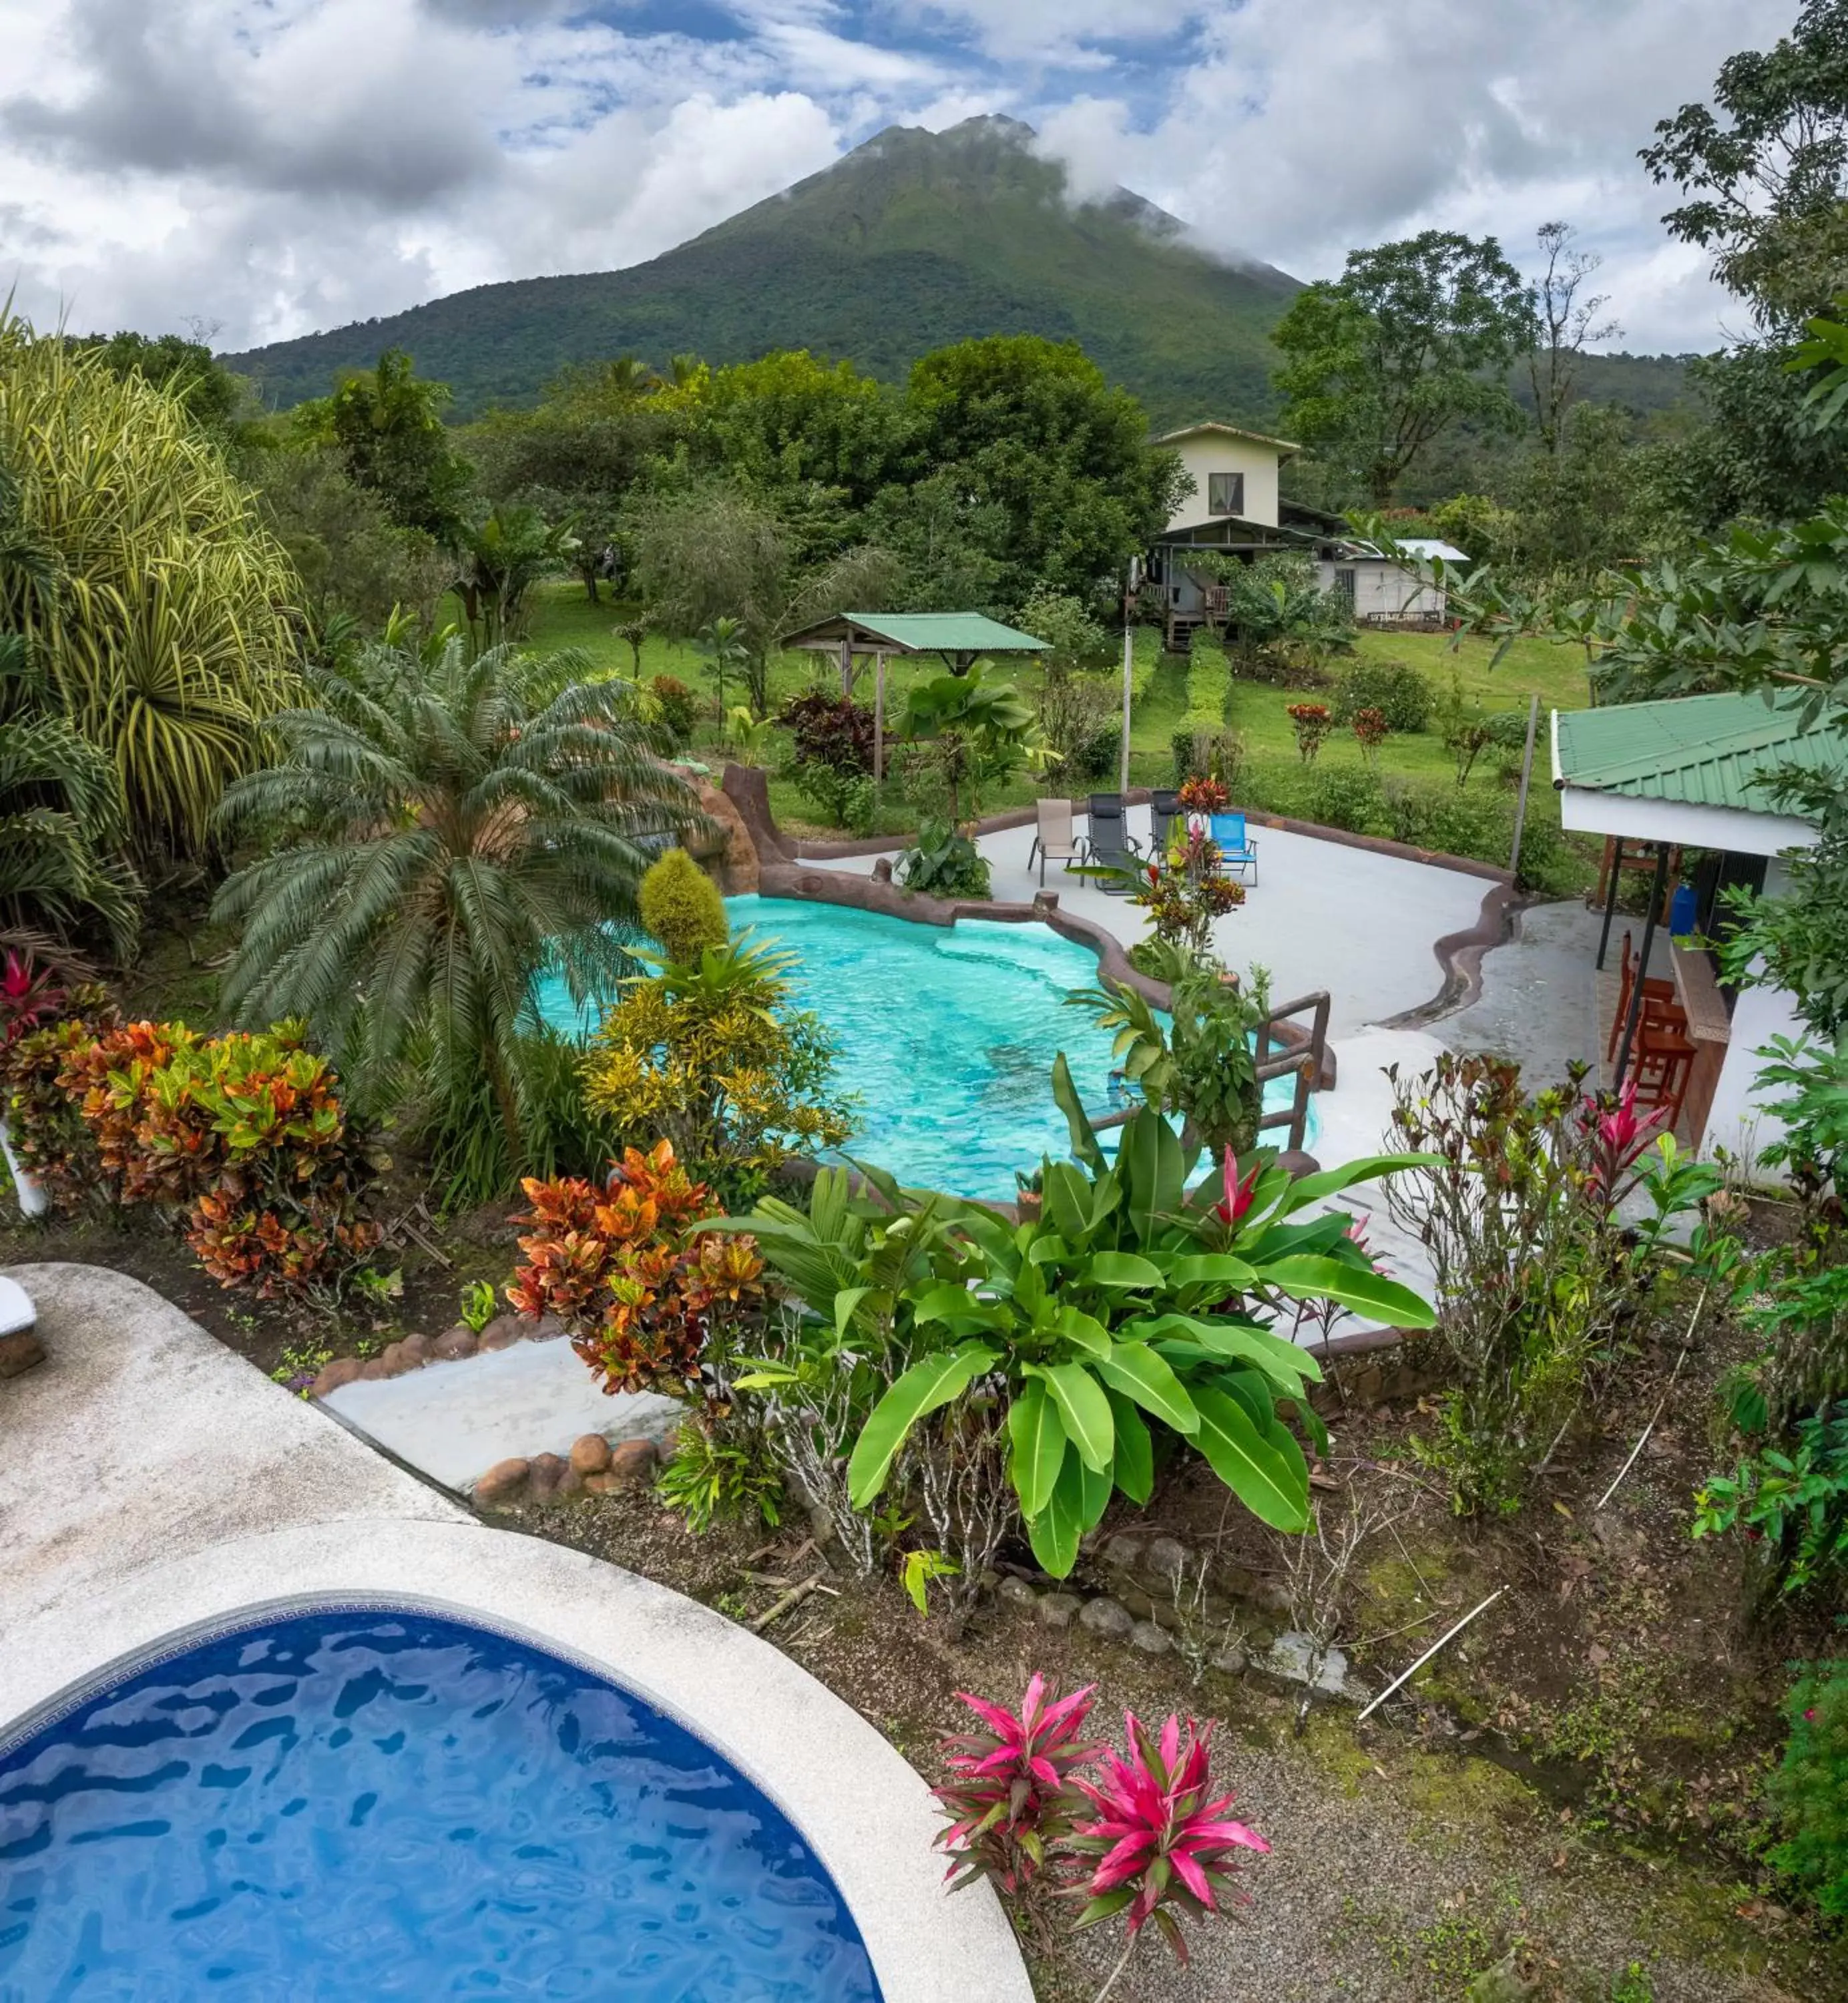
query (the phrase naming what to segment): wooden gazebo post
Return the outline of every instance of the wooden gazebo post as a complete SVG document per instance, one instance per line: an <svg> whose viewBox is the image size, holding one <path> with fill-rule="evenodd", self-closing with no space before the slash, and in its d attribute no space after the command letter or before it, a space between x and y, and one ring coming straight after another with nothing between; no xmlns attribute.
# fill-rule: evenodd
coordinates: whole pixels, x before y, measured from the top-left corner
<svg viewBox="0 0 1848 2003"><path fill-rule="evenodd" d="M883 722L885 697L886 655L882 650L875 653L875 695L874 712L874 775L876 784L883 785Z"/></svg>

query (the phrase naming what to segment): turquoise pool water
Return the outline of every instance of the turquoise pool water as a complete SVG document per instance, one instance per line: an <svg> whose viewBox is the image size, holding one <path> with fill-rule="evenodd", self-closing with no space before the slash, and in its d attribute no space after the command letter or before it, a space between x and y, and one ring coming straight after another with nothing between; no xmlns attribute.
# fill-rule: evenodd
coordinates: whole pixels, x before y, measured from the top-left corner
<svg viewBox="0 0 1848 2003"><path fill-rule="evenodd" d="M847 1152L887 1169L904 1183L980 1199L1011 1201L1016 1170L1068 1155L1069 1132L1051 1095L1053 1058L1063 1050L1085 1105L1097 1118L1126 1107L1120 1086L1113 1087L1112 1037L1065 1002L1071 992L1097 984L1096 954L1043 925L966 919L945 928L826 903L744 896L725 900L734 929L779 942L798 956L789 977L796 999L826 1022L837 1041L836 1083L861 1099L859 1127ZM570 1030L589 1028L557 981L541 986L537 1004L546 1020ZM1267 1089L1267 1104L1287 1107L1293 1088L1286 1078Z"/></svg>
<svg viewBox="0 0 1848 2003"><path fill-rule="evenodd" d="M424 2003L448 1998L596 2003L879 2003L879 1989L854 1924L832 1881L784 1815L719 1755L638 1699L593 1674L507 1638L433 1616L373 1609L279 1619L202 1644L107 1690L0 1760L0 1998L9 2003Z"/></svg>

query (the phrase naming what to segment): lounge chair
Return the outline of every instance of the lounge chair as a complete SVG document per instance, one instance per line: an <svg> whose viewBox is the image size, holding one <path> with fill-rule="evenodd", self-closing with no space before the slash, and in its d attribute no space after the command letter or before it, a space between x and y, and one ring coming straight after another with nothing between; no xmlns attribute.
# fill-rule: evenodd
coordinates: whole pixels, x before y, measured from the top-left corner
<svg viewBox="0 0 1848 2003"><path fill-rule="evenodd" d="M1151 794L1152 837L1152 852L1158 856L1165 854L1176 822L1183 818L1177 789L1155 789Z"/></svg>
<svg viewBox="0 0 1848 2003"><path fill-rule="evenodd" d="M1227 872L1249 871L1251 883L1255 886L1257 880L1256 845L1248 837L1245 816L1242 812L1213 814L1210 818L1210 836L1220 853L1220 868Z"/></svg>
<svg viewBox="0 0 1848 2003"><path fill-rule="evenodd" d="M1081 855L1081 846L1074 834L1074 805L1071 800L1042 798L1036 802L1037 828L1029 852L1029 869L1032 869L1036 857L1039 858L1039 883L1043 887L1047 860L1059 860L1067 871Z"/></svg>
<svg viewBox="0 0 1848 2003"><path fill-rule="evenodd" d="M1131 872L1139 865L1140 847L1127 833L1126 806L1120 794L1094 794L1088 797L1088 829L1081 843L1085 863L1089 866ZM1127 896L1131 887L1127 881L1113 882L1104 877L1099 886L1108 895Z"/></svg>

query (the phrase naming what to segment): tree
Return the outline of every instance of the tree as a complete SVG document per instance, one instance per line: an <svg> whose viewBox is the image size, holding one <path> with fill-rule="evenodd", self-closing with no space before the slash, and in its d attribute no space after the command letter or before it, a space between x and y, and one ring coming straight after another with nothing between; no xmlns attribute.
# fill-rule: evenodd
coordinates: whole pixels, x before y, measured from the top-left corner
<svg viewBox="0 0 1848 2003"><path fill-rule="evenodd" d="M1021 334L968 341L927 354L913 366L906 397L910 472L917 479L946 473L982 518L995 539L987 551L998 565L995 589L1001 603L1018 605L1037 586L1100 603L1116 596L1123 565L1165 526L1183 481L1177 456L1150 446L1147 414L1130 393L1112 386L1076 344Z"/></svg>
<svg viewBox="0 0 1848 2003"><path fill-rule="evenodd" d="M1828 305L1848 265L1848 0L1804 0L1791 32L1767 51L1745 51L1723 63L1714 86L1714 106L1692 102L1656 126L1657 140L1639 155L1658 185L1672 183L1690 198L1662 218L1673 236L1714 253L1713 274L1750 306L1760 327L1785 336Z"/></svg>
<svg viewBox="0 0 1848 2003"><path fill-rule="evenodd" d="M424 532L399 528L376 492L354 483L331 446L260 450L247 455L248 478L257 498L259 513L289 558L301 581L301 603L314 640L350 621L376 633L400 606L413 610L427 627L454 575L455 565Z"/></svg>
<svg viewBox="0 0 1848 2003"><path fill-rule="evenodd" d="M696 460L742 477L760 488L812 484L839 489L858 506L879 491L895 460L900 420L894 400L882 383L859 374L850 361L830 364L800 350L776 351L752 362L691 372L684 383L667 386L658 400L662 411L684 416L690 424Z"/></svg>
<svg viewBox="0 0 1848 2003"><path fill-rule="evenodd" d="M503 502L470 524L464 532L465 566L456 585L473 637L489 647L517 634L527 593L538 579L566 568L579 543L568 522L549 522L531 505Z"/></svg>
<svg viewBox="0 0 1848 2003"><path fill-rule="evenodd" d="M524 502L555 520L569 519L578 541L573 561L591 603L596 603L609 551L621 549L623 505L654 456L665 450L686 423L652 393L659 383L641 364L620 357L616 361L568 370L554 381L536 409L529 411L495 411L460 435L482 492L491 503Z"/></svg>
<svg viewBox="0 0 1848 2003"><path fill-rule="evenodd" d="M1360 483L1376 507L1389 505L1402 478L1434 441L1462 419L1511 432L1522 421L1505 386L1509 365L1532 345L1535 308L1528 290L1495 240L1431 229L1415 238L1350 253L1342 278L1312 285L1298 295L1273 335L1286 359L1273 379L1287 402L1281 421L1294 435L1326 447Z"/></svg>
<svg viewBox="0 0 1848 2003"><path fill-rule="evenodd" d="M1609 295L1587 292L1585 285L1602 263L1600 257L1577 247L1571 225L1557 221L1542 223L1535 235L1546 266L1533 288L1537 339L1528 353L1528 366L1540 439L1546 453L1556 456L1560 449L1567 411L1574 399L1579 364L1587 345L1614 339L1623 330L1616 319L1598 320Z"/></svg>
<svg viewBox="0 0 1848 2003"><path fill-rule="evenodd" d="M450 399L447 385L417 378L410 355L396 348L386 350L372 371L351 371L344 376L330 399L299 405L291 418L298 435L311 442L331 443L340 451L348 473L358 484L377 493L399 526L421 530L444 544L459 540L472 476L467 462L456 452L441 414Z"/></svg>
<svg viewBox="0 0 1848 2003"><path fill-rule="evenodd" d="M131 850L140 857L202 851L224 786L257 760L263 720L294 697L299 579L244 488L176 400L134 371L120 376L100 357L0 315L0 458L16 481L16 525L53 553L52 572L0 575L0 628L22 634L51 708L110 763Z"/></svg>
<svg viewBox="0 0 1848 2003"><path fill-rule="evenodd" d="M556 969L577 1003L610 995L631 964L617 929L637 917L637 889L652 858L642 839L686 828L697 816L690 789L658 758L628 684L587 682L582 655L522 656L503 645L473 657L453 634L419 650L379 643L363 649L347 668L309 670L309 703L272 719L280 757L227 793L222 819L236 834L271 834L281 844L226 880L214 914L241 932L222 992L226 1012L246 1026L303 1016L372 1105L387 1098L400 1064L417 1066L439 1129L487 1117L510 1173L533 1159L539 1127L526 1041L536 978Z"/></svg>
<svg viewBox="0 0 1848 2003"><path fill-rule="evenodd" d="M119 379L134 375L177 400L191 421L206 433L222 439L230 436L239 412L250 395L250 385L218 362L203 339L188 339L174 333L151 337L134 331L119 331L113 335L73 338L72 347L95 355Z"/></svg>
<svg viewBox="0 0 1848 2003"><path fill-rule="evenodd" d="M674 638L692 639L721 616L736 619L746 652L742 664L753 715L761 717L768 711L770 660L784 633L855 605L877 602L893 567L887 553L870 546L852 547L828 561L805 567L798 563L796 536L775 510L752 495L729 484L711 482L693 486L676 495L655 496L635 519L636 579L652 608L653 623Z"/></svg>

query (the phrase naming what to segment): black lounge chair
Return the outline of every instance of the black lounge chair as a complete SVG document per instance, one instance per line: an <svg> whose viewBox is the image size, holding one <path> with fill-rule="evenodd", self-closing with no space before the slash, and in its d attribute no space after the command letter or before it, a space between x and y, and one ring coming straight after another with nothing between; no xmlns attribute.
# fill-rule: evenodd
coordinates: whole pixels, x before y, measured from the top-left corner
<svg viewBox="0 0 1848 2003"><path fill-rule="evenodd" d="M1183 819L1178 789L1155 789L1151 793L1152 853L1158 857L1166 852L1176 822Z"/></svg>
<svg viewBox="0 0 1848 2003"><path fill-rule="evenodd" d="M1092 868L1132 872L1138 867L1140 847L1127 832L1126 806L1121 794L1092 794L1088 802L1088 826L1083 843L1085 865ZM1131 888L1129 882L1099 878L1099 887L1109 896L1127 896Z"/></svg>

